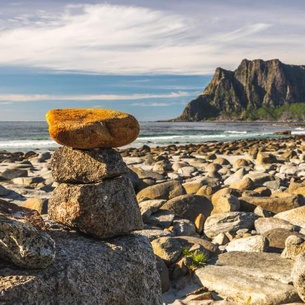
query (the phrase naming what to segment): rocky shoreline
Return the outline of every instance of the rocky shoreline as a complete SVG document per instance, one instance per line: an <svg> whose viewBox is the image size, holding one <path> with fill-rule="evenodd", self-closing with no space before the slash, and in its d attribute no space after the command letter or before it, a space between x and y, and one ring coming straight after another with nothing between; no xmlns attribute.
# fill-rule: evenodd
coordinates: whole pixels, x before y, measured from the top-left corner
<svg viewBox="0 0 305 305"><path fill-rule="evenodd" d="M128 167L127 172L124 176L130 178L136 194L145 228L133 234L148 237L157 259L157 266L162 282L163 300L165 304L301 304L305 294L305 283L302 279L305 274L303 265L305 244L305 138L299 136L276 139L250 140L227 142L213 142L196 145L172 145L164 147L150 147L146 145L140 148L117 149ZM58 182L54 182L51 172L51 159L53 152L38 153L34 151L9 153L2 150L0 154L0 199L26 207L36 209L47 221L48 201ZM197 262L195 258L201 255L201 259Z"/></svg>

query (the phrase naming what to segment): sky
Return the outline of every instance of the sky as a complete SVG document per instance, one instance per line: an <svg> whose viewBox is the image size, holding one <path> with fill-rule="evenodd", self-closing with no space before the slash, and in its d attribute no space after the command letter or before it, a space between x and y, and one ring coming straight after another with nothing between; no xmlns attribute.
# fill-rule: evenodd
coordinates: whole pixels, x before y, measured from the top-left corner
<svg viewBox="0 0 305 305"><path fill-rule="evenodd" d="M209 82L216 68L220 67L230 70L235 70L243 59L262 59L267 60L277 58L288 64L305 65L305 0L212 0L70 0L0 0L0 120L43 120L47 111L54 108L85 108L92 107L116 109L132 114L140 121L160 120L174 118L180 115L186 104L200 94Z"/></svg>

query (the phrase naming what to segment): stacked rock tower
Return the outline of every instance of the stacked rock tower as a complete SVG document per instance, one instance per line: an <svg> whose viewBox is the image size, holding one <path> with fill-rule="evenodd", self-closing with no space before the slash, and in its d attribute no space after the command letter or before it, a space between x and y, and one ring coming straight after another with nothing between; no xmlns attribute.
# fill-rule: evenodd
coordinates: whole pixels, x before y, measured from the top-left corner
<svg viewBox="0 0 305 305"><path fill-rule="evenodd" d="M139 131L139 125L136 119L131 115L117 111L102 109L56 109L48 112L46 118L49 125L50 136L57 142L63 145L54 152L51 163L53 179L59 183L49 201L49 215L53 220L99 238L107 238L127 234L134 230L141 229L143 225L140 212L132 184L128 177L124 176L128 171L127 167L119 153L112 148L129 144L137 138Z"/></svg>

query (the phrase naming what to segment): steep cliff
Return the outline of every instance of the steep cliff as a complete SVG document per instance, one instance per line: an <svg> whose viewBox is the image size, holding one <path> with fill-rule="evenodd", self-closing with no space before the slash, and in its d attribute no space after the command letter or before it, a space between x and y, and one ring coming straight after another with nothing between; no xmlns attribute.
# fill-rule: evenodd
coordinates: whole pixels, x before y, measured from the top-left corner
<svg viewBox="0 0 305 305"><path fill-rule="evenodd" d="M211 82L199 96L187 104L182 114L175 121L227 120L252 120L259 119L294 120L300 120L305 118L305 66L287 65L276 59L265 61L259 59L251 61L244 59L235 71L229 71L221 68L217 68Z"/></svg>

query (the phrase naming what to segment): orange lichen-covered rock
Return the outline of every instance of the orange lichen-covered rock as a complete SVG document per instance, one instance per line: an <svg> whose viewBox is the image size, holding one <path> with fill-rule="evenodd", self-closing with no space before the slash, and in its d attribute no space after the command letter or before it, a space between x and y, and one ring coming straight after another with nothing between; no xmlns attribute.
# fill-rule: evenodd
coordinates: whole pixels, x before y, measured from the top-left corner
<svg viewBox="0 0 305 305"><path fill-rule="evenodd" d="M118 111L106 109L84 108L74 109L58 109L50 110L46 115L46 119L49 125L49 132L51 137L58 143L67 146L80 149L103 148L117 147L126 145L134 141L137 137L139 133L139 123L132 115Z"/></svg>

